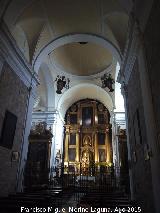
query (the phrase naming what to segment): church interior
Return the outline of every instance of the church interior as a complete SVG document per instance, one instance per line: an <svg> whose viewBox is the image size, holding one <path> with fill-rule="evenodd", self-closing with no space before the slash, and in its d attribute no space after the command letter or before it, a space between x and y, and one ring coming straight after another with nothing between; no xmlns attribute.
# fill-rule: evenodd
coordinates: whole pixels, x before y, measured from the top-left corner
<svg viewBox="0 0 160 213"><path fill-rule="evenodd" d="M159 92L160 88L159 60L160 52L160 31L159 27L160 11L160 1L156 0L81 0L0 0L0 212L4 213L17 212L52 212L56 213L67 212L93 212L97 213L106 212L129 212L160 213L160 204L159 200L160 186L160 100Z"/></svg>

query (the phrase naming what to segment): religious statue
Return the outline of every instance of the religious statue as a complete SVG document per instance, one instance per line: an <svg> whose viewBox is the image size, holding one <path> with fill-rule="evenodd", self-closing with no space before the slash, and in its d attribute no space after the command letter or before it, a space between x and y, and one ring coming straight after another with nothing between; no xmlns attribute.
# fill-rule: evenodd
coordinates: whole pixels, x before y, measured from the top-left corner
<svg viewBox="0 0 160 213"><path fill-rule="evenodd" d="M82 171L84 174L88 174L89 170L90 163L91 163L93 159L93 155L91 149L91 142L89 137L87 137L89 136L85 137L83 144L84 147L83 148L81 160Z"/></svg>
<svg viewBox="0 0 160 213"><path fill-rule="evenodd" d="M84 152L83 150L81 161L82 168L82 172L86 174L89 167L90 157L89 150L85 150Z"/></svg>
<svg viewBox="0 0 160 213"><path fill-rule="evenodd" d="M61 173L61 154L59 149L56 154L55 160L56 162L56 176L59 177L60 177Z"/></svg>
<svg viewBox="0 0 160 213"><path fill-rule="evenodd" d="M110 73L109 75L104 74L101 78L102 84L102 88L104 88L108 87L109 88L109 92L113 92L114 90L112 87L112 86L115 82Z"/></svg>
<svg viewBox="0 0 160 213"><path fill-rule="evenodd" d="M37 122L39 123L34 123L33 122L32 127L30 131L30 137L31 135L35 135L40 136L44 135L48 136L47 135L51 137L53 137L52 133L52 129L51 127L47 128L47 123L45 122Z"/></svg>
<svg viewBox="0 0 160 213"><path fill-rule="evenodd" d="M59 149L58 152L57 151L55 159L56 161L56 165L60 165L59 164L61 160L61 154Z"/></svg>
<svg viewBox="0 0 160 213"><path fill-rule="evenodd" d="M65 76L60 76L58 75L55 81L57 82L57 88L56 93L58 94L62 94L62 89L64 88L69 89L69 84L70 80L67 78L66 80Z"/></svg>
<svg viewBox="0 0 160 213"><path fill-rule="evenodd" d="M89 150L85 150L82 154L82 163L87 164L85 165L89 165L90 157L90 155Z"/></svg>

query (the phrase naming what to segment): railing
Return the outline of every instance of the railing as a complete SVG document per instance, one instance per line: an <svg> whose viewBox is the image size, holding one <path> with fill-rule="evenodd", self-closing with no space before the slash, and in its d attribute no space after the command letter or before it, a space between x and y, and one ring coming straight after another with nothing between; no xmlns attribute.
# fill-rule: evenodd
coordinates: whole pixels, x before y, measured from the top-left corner
<svg viewBox="0 0 160 213"><path fill-rule="evenodd" d="M87 193L88 192L93 190L100 191L107 191L109 192L115 190L120 190L125 192L129 194L130 193L129 186L129 177L127 171L122 169L123 168L109 167L105 167L101 166L103 167L96 167L92 168L92 171L94 171L92 175L83 175L80 173L78 174L74 171L64 174L64 169L63 167L59 167L57 168L53 167L49 169L42 172L38 173L35 168L31 168L34 173L28 173L24 176L26 176L26 184L27 186L36 185L36 184L43 187L44 186L47 188L52 189L56 187L61 187L64 189L72 189L75 193L75 199L79 199L80 196ZM35 178L40 177L37 179Z"/></svg>
<svg viewBox="0 0 160 213"><path fill-rule="evenodd" d="M50 185L51 189L53 187L60 186L64 188L74 188L75 191L84 192L82 191L95 190L102 190L109 191L117 189L121 189L127 193L129 193L129 177L128 173L125 169L113 167L104 167L98 168L98 167L93 169L94 171L93 175L88 175L76 174L75 171L69 172L66 174L63 173L63 167L57 169L61 171L59 175L55 168L51 168L50 173Z"/></svg>

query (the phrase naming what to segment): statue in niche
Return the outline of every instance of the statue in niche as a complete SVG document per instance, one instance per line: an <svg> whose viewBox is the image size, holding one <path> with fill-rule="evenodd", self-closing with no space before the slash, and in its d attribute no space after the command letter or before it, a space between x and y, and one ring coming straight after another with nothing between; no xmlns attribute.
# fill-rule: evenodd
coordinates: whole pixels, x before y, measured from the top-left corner
<svg viewBox="0 0 160 213"><path fill-rule="evenodd" d="M88 136L85 136L83 142L83 146L87 148L87 147L91 146L91 140L90 136L86 135Z"/></svg>
<svg viewBox="0 0 160 213"><path fill-rule="evenodd" d="M91 150L91 140L89 136L86 136L84 139L83 144L83 148L81 160L82 172L84 174L88 174L89 170L90 163L93 161L93 154Z"/></svg>
<svg viewBox="0 0 160 213"><path fill-rule="evenodd" d="M84 150L82 153L81 166L82 164L82 173L84 174L88 174L89 165L90 161L90 151L88 150Z"/></svg>
<svg viewBox="0 0 160 213"><path fill-rule="evenodd" d="M89 165L90 159L90 152L87 148L87 150L84 150L82 154L82 163L86 165Z"/></svg>

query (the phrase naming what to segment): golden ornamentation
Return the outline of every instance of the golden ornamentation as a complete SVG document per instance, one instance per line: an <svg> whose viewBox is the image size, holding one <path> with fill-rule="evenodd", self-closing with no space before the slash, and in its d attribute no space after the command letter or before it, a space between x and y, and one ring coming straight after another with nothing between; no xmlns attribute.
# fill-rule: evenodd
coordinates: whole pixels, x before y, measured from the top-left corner
<svg viewBox="0 0 160 213"><path fill-rule="evenodd" d="M68 163L73 166L75 170L74 170L77 175L83 174L84 175L93 175L95 163L98 166L103 164L109 166L112 162L112 141L109 134L111 127L108 123L110 119L109 117L109 113L106 107L100 102L87 99L88 100L83 100L76 103L71 106L66 113L65 137L64 143L65 143L64 149L65 149L64 159L64 163L67 167ZM91 126L82 125L82 109L85 107L93 107L93 115L92 113L93 118L91 118L93 122ZM98 133L102 133L105 134L105 141L104 145L100 145L98 141ZM73 114L77 114L77 124L69 124L69 116ZM106 122L98 124L96 120L99 113L104 114ZM69 138L72 133L76 133L76 141L75 145L69 145ZM69 149L75 149L75 160L70 162ZM105 157L103 158L106 162L100 162L99 149L104 149ZM75 112L75 106L77 107Z"/></svg>

